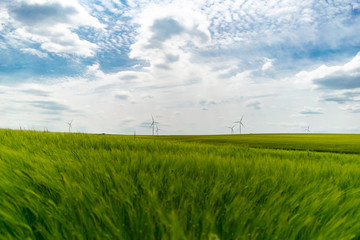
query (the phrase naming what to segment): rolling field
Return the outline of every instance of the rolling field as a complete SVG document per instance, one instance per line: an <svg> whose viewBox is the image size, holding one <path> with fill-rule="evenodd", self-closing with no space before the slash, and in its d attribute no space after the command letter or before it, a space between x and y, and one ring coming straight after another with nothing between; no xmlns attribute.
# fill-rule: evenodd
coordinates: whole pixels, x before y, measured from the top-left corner
<svg viewBox="0 0 360 240"><path fill-rule="evenodd" d="M184 142L204 143L217 144L231 144L247 146L254 148L280 149L291 150L307 150L319 152L353 153L360 154L360 134L251 134L239 135L236 134L232 135L221 135L189 136L160 136L160 138L168 140L174 140Z"/></svg>
<svg viewBox="0 0 360 240"><path fill-rule="evenodd" d="M0 130L0 239L214 239L360 239L360 135L328 135L324 134L213 136L169 136L163 137L99 135L6 130Z"/></svg>

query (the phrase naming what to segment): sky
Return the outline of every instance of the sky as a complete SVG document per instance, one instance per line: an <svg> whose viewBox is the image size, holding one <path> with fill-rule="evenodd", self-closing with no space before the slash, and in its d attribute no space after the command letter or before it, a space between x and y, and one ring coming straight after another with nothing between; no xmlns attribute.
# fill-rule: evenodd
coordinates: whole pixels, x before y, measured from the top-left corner
<svg viewBox="0 0 360 240"><path fill-rule="evenodd" d="M68 131L68 122L72 121L72 132L126 134L152 134L151 115L158 122L159 134L230 134L230 128L243 116L242 133L304 133L307 126L314 133L360 133L360 0L272 0L268 1L256 0L155 0L151 1L135 0L0 0L0 128L46 130L63 132ZM235 125L234 133L239 133L239 126Z"/></svg>

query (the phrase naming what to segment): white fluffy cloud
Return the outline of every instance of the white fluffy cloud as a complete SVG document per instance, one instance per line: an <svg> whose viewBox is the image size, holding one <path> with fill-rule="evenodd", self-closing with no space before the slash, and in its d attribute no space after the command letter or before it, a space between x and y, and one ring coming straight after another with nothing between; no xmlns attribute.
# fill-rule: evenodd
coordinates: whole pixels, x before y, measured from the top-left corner
<svg viewBox="0 0 360 240"><path fill-rule="evenodd" d="M299 81L311 82L320 88L325 89L332 89L336 90L347 89L353 89L360 88L360 52L358 52L356 56L348 62L342 65L329 66L323 65L312 71L303 71L297 74L297 77L301 80Z"/></svg>
<svg viewBox="0 0 360 240"><path fill-rule="evenodd" d="M25 53L29 53L33 55L37 56L41 58L45 58L48 57L48 54L35 49L29 48L24 48L20 49L20 50Z"/></svg>
<svg viewBox="0 0 360 240"><path fill-rule="evenodd" d="M17 39L19 41L26 41L32 43L39 43L43 50L60 55L71 54L84 57L89 57L94 55L98 46L94 43L81 39L73 30L79 27L84 26L99 28L105 27L97 19L93 17L76 1L49 1L38 0L34 1L18 1L8 5L8 14L11 19L12 25L16 30L7 36Z"/></svg>
<svg viewBox="0 0 360 240"><path fill-rule="evenodd" d="M195 10L195 6L186 1L187 4L178 2L173 4L166 5L160 4L159 5L151 4L143 9L134 19L134 23L139 25L138 34L135 42L131 47L130 57L148 60L152 65L160 64L167 65L173 62L177 62L181 58L187 58L186 50L187 46L196 47L200 47L205 46L210 42L211 38L208 28L209 23L205 15L200 12Z"/></svg>
<svg viewBox="0 0 360 240"><path fill-rule="evenodd" d="M319 100L328 104L333 103L339 104L340 109L353 113L359 113L358 108L360 100L360 52L358 52L351 60L342 64L331 66L323 65L311 71L302 71L296 75L296 82L301 84L301 83L314 88L319 94Z"/></svg>
<svg viewBox="0 0 360 240"><path fill-rule="evenodd" d="M265 63L263 65L261 69L264 71L271 69L273 66L272 62L274 61L272 59L264 58Z"/></svg>

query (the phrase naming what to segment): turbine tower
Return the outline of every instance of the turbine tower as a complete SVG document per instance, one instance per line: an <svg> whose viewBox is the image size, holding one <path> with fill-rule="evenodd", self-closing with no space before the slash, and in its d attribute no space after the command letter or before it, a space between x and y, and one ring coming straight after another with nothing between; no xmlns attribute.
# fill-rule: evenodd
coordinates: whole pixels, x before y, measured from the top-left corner
<svg viewBox="0 0 360 240"><path fill-rule="evenodd" d="M231 134L233 134L235 125L231 126L233 127L226 127L230 129L231 129Z"/></svg>
<svg viewBox="0 0 360 240"><path fill-rule="evenodd" d="M306 131L308 133L310 133L310 125L309 125L303 130Z"/></svg>
<svg viewBox="0 0 360 240"><path fill-rule="evenodd" d="M158 128L158 125L156 125L156 134L158 137L159 131L162 130Z"/></svg>
<svg viewBox="0 0 360 240"><path fill-rule="evenodd" d="M243 115L239 121L235 121L234 123L239 123L239 132L241 135L241 126L245 127L242 122L243 118Z"/></svg>
<svg viewBox="0 0 360 240"><path fill-rule="evenodd" d="M152 122L150 126L151 128L152 126L152 134L154 137L155 130L155 126L157 129L157 124L159 124L159 122L156 122L153 117L154 116L150 116L152 117Z"/></svg>
<svg viewBox="0 0 360 240"><path fill-rule="evenodd" d="M70 132L72 128L72 124L73 120L72 120L69 122L66 123L69 125L69 132Z"/></svg>

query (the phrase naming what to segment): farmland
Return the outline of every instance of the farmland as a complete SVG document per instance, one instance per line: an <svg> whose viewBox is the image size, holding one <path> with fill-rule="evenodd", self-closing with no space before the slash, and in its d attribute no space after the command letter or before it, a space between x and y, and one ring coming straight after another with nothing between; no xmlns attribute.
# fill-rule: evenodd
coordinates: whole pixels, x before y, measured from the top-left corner
<svg viewBox="0 0 360 240"><path fill-rule="evenodd" d="M7 239L359 239L360 232L360 135L301 134L297 135L169 136L162 137L101 135L4 130L0 130L0 239Z"/></svg>
<svg viewBox="0 0 360 240"><path fill-rule="evenodd" d="M161 136L162 139L180 141L182 142L207 143L219 145L220 144L232 144L244 146L248 146L254 148L280 149L291 150L307 150L319 152L350 153L360 154L360 134L247 134L245 135L206 135L184 136Z"/></svg>

